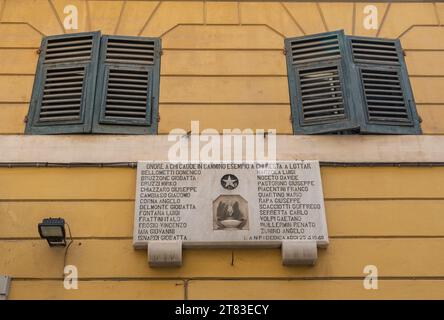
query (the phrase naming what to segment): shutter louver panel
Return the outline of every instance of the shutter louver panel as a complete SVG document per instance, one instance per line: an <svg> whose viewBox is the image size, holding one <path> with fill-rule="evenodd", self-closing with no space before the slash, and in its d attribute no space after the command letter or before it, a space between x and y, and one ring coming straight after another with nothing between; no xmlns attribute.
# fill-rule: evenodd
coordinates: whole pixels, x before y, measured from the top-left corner
<svg viewBox="0 0 444 320"><path fill-rule="evenodd" d="M354 37L350 39L354 61L357 63L370 64L377 64L398 65L400 64L400 60L395 41L384 40L377 40L365 38L360 38Z"/></svg>
<svg viewBox="0 0 444 320"><path fill-rule="evenodd" d="M160 64L160 39L137 37L103 36L102 41L100 59L101 63L98 78L98 87L95 104L93 132L107 133L138 134L156 133L157 129L157 121L153 121L158 116L158 99Z"/></svg>
<svg viewBox="0 0 444 320"><path fill-rule="evenodd" d="M336 66L328 66L330 67L304 69L299 71L299 77L300 91L302 106L303 122L308 124L325 123L340 119L346 119L345 112L344 100L338 67Z"/></svg>
<svg viewBox="0 0 444 320"><path fill-rule="evenodd" d="M313 37L308 39L300 38L290 41L292 64L300 64L316 62L341 58L341 53L338 35L336 34L330 34L317 37Z"/></svg>
<svg viewBox="0 0 444 320"><path fill-rule="evenodd" d="M367 110L369 122L376 122L380 121L385 122L407 122L411 123L411 120L409 116L408 107L404 98L402 89L400 76L398 71L394 70L361 69L361 74L364 90L364 95L367 105Z"/></svg>
<svg viewBox="0 0 444 320"><path fill-rule="evenodd" d="M62 63L74 61L86 60L90 60L92 52L93 46L93 35L87 35L89 36L70 38L61 38L49 39L47 45L45 56L45 63Z"/></svg>
<svg viewBox="0 0 444 320"><path fill-rule="evenodd" d="M83 86L85 79L86 72L84 67L70 68L62 68L47 69L39 117L39 121L44 121L48 122L55 121L77 121L81 119L81 114Z"/></svg>
<svg viewBox="0 0 444 320"><path fill-rule="evenodd" d="M149 93L150 79L148 71L129 69L109 69L107 85L105 105L102 120L113 122L144 125L149 125L150 119L148 106L149 100Z"/></svg>
<svg viewBox="0 0 444 320"><path fill-rule="evenodd" d="M93 107L100 41L100 32L91 32L47 37L42 40L41 49L33 90L26 129L26 133L40 134L82 133L91 131L91 124Z"/></svg>
<svg viewBox="0 0 444 320"><path fill-rule="evenodd" d="M109 38L107 44L106 58L106 62L113 63L140 64L147 64L154 65L154 60L155 42L148 40L145 41L141 40L131 40L125 39Z"/></svg>

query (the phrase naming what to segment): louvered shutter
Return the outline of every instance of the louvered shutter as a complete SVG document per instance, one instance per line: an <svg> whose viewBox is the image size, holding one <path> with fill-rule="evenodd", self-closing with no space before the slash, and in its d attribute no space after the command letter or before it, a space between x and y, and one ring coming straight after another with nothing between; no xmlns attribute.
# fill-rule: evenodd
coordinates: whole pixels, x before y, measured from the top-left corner
<svg viewBox="0 0 444 320"><path fill-rule="evenodd" d="M360 109L361 127L360 132L365 133L392 134L421 134L419 121L401 46L399 40L395 40L361 37L348 37L348 42L351 49L355 72L351 81L356 84L356 90L360 95Z"/></svg>
<svg viewBox="0 0 444 320"><path fill-rule="evenodd" d="M75 34L52 36L47 37L42 40L39 59L33 88L26 129L26 134L46 134L79 133L90 132L97 71L100 41L100 32L76 33Z"/></svg>
<svg viewBox="0 0 444 320"><path fill-rule="evenodd" d="M285 41L290 97L294 134L315 134L337 132L358 128L348 92L349 83L347 80L349 76L348 72L349 56L346 50L345 37L343 31L337 31L308 36L286 39Z"/></svg>
<svg viewBox="0 0 444 320"><path fill-rule="evenodd" d="M100 65L97 82L97 90L95 104L93 132L104 133L142 134L157 133L157 128L159 83L160 63L160 39L156 38L109 36L103 36L101 44Z"/></svg>

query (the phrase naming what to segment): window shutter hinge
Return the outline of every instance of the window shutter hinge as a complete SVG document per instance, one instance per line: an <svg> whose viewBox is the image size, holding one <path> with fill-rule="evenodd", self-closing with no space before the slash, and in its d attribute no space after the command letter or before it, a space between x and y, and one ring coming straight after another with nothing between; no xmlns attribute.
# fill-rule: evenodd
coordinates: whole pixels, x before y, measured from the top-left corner
<svg viewBox="0 0 444 320"><path fill-rule="evenodd" d="M28 115L27 114L24 118L24 123L27 123L29 118L28 119Z"/></svg>
<svg viewBox="0 0 444 320"><path fill-rule="evenodd" d="M285 47L283 50L283 54L286 55L287 55L287 51Z"/></svg>
<svg viewBox="0 0 444 320"><path fill-rule="evenodd" d="M157 122L160 122L161 119L160 114L160 112L157 117Z"/></svg>
<svg viewBox="0 0 444 320"><path fill-rule="evenodd" d="M404 57L407 55L405 50L403 48L402 53Z"/></svg>
<svg viewBox="0 0 444 320"><path fill-rule="evenodd" d="M39 49L36 50L36 53L39 54L43 51L39 48Z"/></svg>

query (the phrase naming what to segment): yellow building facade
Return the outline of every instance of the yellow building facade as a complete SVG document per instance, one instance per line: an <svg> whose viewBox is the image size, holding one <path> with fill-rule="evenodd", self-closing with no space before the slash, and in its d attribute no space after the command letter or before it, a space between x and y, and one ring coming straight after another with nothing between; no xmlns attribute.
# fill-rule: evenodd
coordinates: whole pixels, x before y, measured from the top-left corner
<svg viewBox="0 0 444 320"><path fill-rule="evenodd" d="M0 0L0 274L12 277L9 299L335 299L444 298L444 52L444 3L435 2L350 2L208 1ZM200 128L277 129L277 157L284 160L301 159L320 159L330 243L327 249L320 249L316 266L288 267L281 265L280 249L185 249L181 268L149 268L145 250L135 250L132 245L136 172L133 164L138 160L164 160L167 156L167 134L176 127L189 131L192 120L200 120ZM158 135L151 136L75 135L47 136L28 136L24 134L41 39L49 35L97 30L109 35L160 37L162 41ZM417 136L367 136L353 135L293 136L284 45L284 38L344 29L346 34L401 39L423 133ZM78 267L80 285L76 291L63 288L64 249L50 247L38 237L37 226L42 218L60 216L69 222L74 240L65 263ZM378 290L369 290L362 286L368 264L378 268ZM378 29L367 29L363 24L368 4L377 7ZM78 8L78 29L66 30L64 25L69 4Z"/></svg>

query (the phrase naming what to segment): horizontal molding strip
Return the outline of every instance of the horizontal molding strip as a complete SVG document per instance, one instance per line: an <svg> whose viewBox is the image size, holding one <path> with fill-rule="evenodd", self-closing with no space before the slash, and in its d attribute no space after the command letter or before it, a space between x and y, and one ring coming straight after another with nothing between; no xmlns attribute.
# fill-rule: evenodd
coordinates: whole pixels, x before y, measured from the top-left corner
<svg viewBox="0 0 444 320"><path fill-rule="evenodd" d="M168 141L169 135L136 136L112 135L57 135L49 136L4 135L0 137L0 163L6 166L17 164L25 165L39 163L44 166L50 163L59 165L68 164L74 165L115 164L119 166L133 166L136 161L143 160L167 161L170 148L180 139L187 139L189 151L191 147L191 139L185 135ZM390 166L394 165L429 166L442 166L444 162L444 136L398 136L328 135L316 136L276 135L276 159L281 160L318 160L327 165L340 165L344 166L359 165L375 165ZM267 145L268 141L273 138L256 135L256 140ZM200 142L200 147L206 146L207 142Z"/></svg>
<svg viewBox="0 0 444 320"><path fill-rule="evenodd" d="M250 277L246 276L244 277L87 277L83 278L79 277L78 280L86 282L89 281L113 281L117 282L130 281L189 281L239 281L305 281L322 280L326 281L333 280L348 280L352 281L357 280L362 281L366 276L359 277L357 276L335 276L329 277L319 276L309 277L305 276L287 277ZM379 281L380 280L444 280L444 276L378 276ZM12 281L63 281L65 278L57 277L45 277L41 278L27 277L12 277Z"/></svg>

